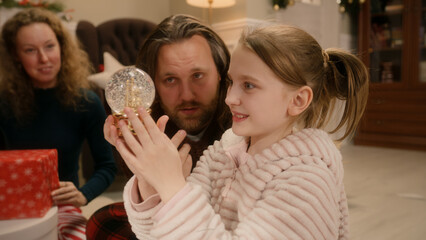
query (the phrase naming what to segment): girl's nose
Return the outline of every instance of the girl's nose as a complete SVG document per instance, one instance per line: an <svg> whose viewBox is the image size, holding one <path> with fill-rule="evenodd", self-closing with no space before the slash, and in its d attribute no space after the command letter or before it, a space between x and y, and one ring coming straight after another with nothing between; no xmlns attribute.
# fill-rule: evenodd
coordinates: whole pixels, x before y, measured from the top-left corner
<svg viewBox="0 0 426 240"><path fill-rule="evenodd" d="M238 95L237 90L231 86L231 87L228 88L227 93L225 100L225 102L228 106L235 105L241 104L240 103Z"/></svg>

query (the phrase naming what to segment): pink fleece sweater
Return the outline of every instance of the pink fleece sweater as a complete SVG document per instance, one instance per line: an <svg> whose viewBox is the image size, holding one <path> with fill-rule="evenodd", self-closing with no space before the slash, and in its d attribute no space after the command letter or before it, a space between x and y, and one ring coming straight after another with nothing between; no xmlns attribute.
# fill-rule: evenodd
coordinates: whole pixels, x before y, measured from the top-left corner
<svg viewBox="0 0 426 240"><path fill-rule="evenodd" d="M138 202L136 181L134 177L126 184L123 197L130 224L137 237L141 239L285 239L348 239L348 213L347 202L343 184L343 169L340 153L326 132L314 129L304 129L283 139L254 157L246 153L247 144L244 138L234 135L231 130L226 131L221 140L216 142L205 151L193 172L187 179L187 185L164 205L157 194L141 203Z"/></svg>

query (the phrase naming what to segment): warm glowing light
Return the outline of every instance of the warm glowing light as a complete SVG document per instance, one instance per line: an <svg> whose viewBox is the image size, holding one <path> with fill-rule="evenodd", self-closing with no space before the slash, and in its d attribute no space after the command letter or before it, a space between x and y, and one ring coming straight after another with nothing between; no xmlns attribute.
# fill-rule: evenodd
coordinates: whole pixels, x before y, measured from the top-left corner
<svg viewBox="0 0 426 240"><path fill-rule="evenodd" d="M236 1L234 0L186 0L187 3L192 6L204 8L221 8L230 7L234 5L235 5Z"/></svg>

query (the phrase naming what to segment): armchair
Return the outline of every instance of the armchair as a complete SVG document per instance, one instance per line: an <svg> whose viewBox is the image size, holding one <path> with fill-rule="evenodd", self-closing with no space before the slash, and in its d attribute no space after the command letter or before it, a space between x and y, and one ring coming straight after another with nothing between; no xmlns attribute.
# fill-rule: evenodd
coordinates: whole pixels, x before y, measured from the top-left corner
<svg viewBox="0 0 426 240"><path fill-rule="evenodd" d="M135 63L137 54L140 46L148 35L157 25L147 20L130 18L120 18L106 21L96 26L85 20L79 21L77 25L76 32L77 37L82 44L84 50L88 53L94 67L97 72L102 70L98 68L103 64L103 53L108 52L120 62L124 65L132 65Z"/></svg>
<svg viewBox="0 0 426 240"><path fill-rule="evenodd" d="M76 28L76 35L81 44L83 49L87 52L96 72L102 71L104 62L103 53L108 52L123 65L126 66L135 64L138 51L141 45L150 32L157 26L148 20L129 18L120 18L106 21L96 26L91 22L84 20L79 21ZM82 151L82 170L83 176L86 180L93 174L93 163L88 145L84 144ZM114 156L119 167L118 175L127 175L131 174L126 166L121 166L124 162L119 155L117 151L113 149ZM108 115L111 111L105 101L103 89L97 89Z"/></svg>

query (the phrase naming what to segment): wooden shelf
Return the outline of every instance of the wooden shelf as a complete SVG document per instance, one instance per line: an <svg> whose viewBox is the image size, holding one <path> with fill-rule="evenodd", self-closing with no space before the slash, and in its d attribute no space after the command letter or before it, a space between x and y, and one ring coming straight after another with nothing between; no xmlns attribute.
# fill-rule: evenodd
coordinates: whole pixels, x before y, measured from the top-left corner
<svg viewBox="0 0 426 240"><path fill-rule="evenodd" d="M420 36L420 29L426 29L425 22L422 17L426 12L426 6L418 7L425 1L419 0L402 0L403 8L394 11L371 13L371 0L367 0L362 7L359 18L359 53L369 52L369 54L361 54L362 59L369 69L373 81L370 85L370 94L366 110L354 140L354 144L399 148L426 150L426 82L420 81L421 76L419 59L426 59L426 46L422 46L419 41L425 36ZM401 40L401 45L391 46L393 39ZM391 35L393 29L397 29L397 35ZM383 81L391 81L393 77L397 81L388 83Z"/></svg>
<svg viewBox="0 0 426 240"><path fill-rule="evenodd" d="M399 10L397 11L382 12L372 13L371 16L372 18L381 17L387 17L397 15L401 15L403 14L403 10Z"/></svg>

